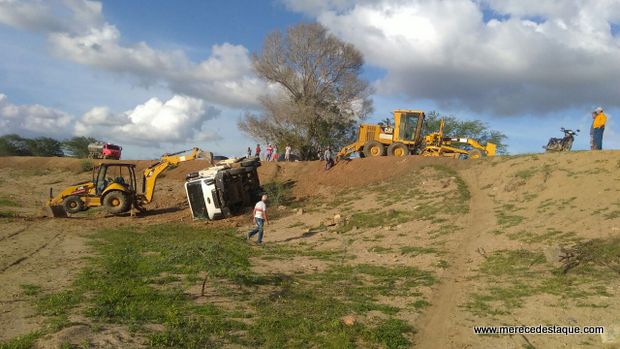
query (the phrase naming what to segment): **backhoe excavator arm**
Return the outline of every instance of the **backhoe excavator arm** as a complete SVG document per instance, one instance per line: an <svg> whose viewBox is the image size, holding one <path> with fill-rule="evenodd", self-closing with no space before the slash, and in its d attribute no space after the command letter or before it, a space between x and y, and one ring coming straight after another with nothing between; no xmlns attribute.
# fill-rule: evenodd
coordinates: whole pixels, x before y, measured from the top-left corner
<svg viewBox="0 0 620 349"><path fill-rule="evenodd" d="M172 166L176 166L182 162L194 160L198 158L205 158L209 161L209 165L213 165L213 158L211 153L202 151L198 148L193 148L190 154L186 155L179 155L189 151L183 151L171 154L164 154L158 162L144 170L143 175L143 186L142 191L143 193L142 204L146 204L151 202L153 198L157 179L160 174Z"/></svg>

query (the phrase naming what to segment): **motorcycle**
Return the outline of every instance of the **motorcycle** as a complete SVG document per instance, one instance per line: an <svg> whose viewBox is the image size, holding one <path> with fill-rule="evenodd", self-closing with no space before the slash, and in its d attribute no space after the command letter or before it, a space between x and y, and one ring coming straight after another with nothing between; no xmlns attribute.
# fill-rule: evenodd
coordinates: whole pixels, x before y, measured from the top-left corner
<svg viewBox="0 0 620 349"><path fill-rule="evenodd" d="M566 129L562 127L561 130L564 134L564 138L550 138L548 144L543 147L547 152L551 152L570 151L574 142L574 138L580 130L578 129L574 131L569 129Z"/></svg>

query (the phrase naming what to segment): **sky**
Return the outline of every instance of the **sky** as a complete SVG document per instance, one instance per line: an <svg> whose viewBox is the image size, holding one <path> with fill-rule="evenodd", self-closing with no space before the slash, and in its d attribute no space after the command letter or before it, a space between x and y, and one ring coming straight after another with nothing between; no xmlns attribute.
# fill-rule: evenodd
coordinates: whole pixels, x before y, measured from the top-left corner
<svg viewBox="0 0 620 349"><path fill-rule="evenodd" d="M577 137L573 150L588 149L591 110L602 106L608 116L603 145L607 149L620 149L619 124L615 116L620 115L620 0L279 0L177 1L165 0L0 0L0 134L16 133L28 137L47 136L62 139L74 136L90 136L124 146L124 158L156 158L163 154L197 146L219 155L242 156L248 146L258 143L237 129L237 121L247 112L260 112L259 97L270 87L252 72L251 54L260 50L266 34L303 22L319 22L333 35L354 45L366 58L362 77L372 84L374 111L368 122L383 120L393 109L420 109L470 120L478 119L507 135L508 150L511 154L541 152L549 137L561 137L560 127L583 130Z"/></svg>

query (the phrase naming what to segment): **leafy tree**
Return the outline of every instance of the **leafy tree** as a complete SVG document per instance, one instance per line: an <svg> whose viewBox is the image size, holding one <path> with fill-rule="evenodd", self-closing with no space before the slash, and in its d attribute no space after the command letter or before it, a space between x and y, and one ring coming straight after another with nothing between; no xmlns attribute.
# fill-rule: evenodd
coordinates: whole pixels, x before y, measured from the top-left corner
<svg viewBox="0 0 620 349"><path fill-rule="evenodd" d="M276 143L281 150L288 143L300 153L301 159L310 159L316 157L316 148L330 145L337 148L349 143L354 138L357 126L372 109L368 83L360 78L363 61L362 54L351 45L340 40L327 32L326 28L319 24L299 24L287 29L285 36L277 30L266 37L261 51L253 55L253 67L258 76L274 86L275 92L264 96L260 100L262 112L258 114L247 113L238 125L242 131L257 139Z"/></svg>
<svg viewBox="0 0 620 349"><path fill-rule="evenodd" d="M90 137L86 137L83 136L79 137L74 137L70 139L66 140L62 143L64 150L72 156L80 158L85 158L89 156L88 145L91 143L97 142L97 139Z"/></svg>
<svg viewBox="0 0 620 349"><path fill-rule="evenodd" d="M11 134L0 137L0 156L28 156L32 155L27 142L28 140L16 134Z"/></svg>
<svg viewBox="0 0 620 349"><path fill-rule="evenodd" d="M52 138L46 137L39 137L34 139L27 139L26 143L31 154L31 155L35 156L50 157L55 156L60 157L64 156L62 149L62 143L59 141Z"/></svg>
<svg viewBox="0 0 620 349"><path fill-rule="evenodd" d="M505 142L507 136L499 131L489 129L488 125L479 120L461 120L454 116L444 116L444 135L447 137L463 137L472 138L483 144L489 142L497 144L497 154L507 154L507 146ZM423 134L427 134L439 131L440 123L441 118L437 112L433 111L426 114L426 119Z"/></svg>

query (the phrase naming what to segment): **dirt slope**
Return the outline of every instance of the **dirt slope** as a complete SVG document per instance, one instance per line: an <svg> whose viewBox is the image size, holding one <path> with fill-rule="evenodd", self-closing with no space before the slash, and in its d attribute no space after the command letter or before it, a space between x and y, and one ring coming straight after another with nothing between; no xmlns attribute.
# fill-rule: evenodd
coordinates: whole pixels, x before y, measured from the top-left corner
<svg viewBox="0 0 620 349"><path fill-rule="evenodd" d="M262 183L277 181L291 185L293 196L303 203L304 213L299 215L287 207L269 228L265 241L275 244L310 247L319 250L336 250L345 246L357 263L415 266L432 272L438 281L432 286L419 288L416 294L430 305L412 307L410 295L380 300L403 309L397 315L411 324L417 332L411 339L415 347L434 348L618 347L620 339L597 335L569 336L477 336L471 331L474 325L602 325L609 329L620 326L620 282L617 274L598 264L561 275L557 258L561 246L569 246L593 239L612 241L620 236L620 151L600 151L501 157L470 161L408 157L403 159L390 158L358 159L341 163L326 173L321 162L266 163L258 169ZM61 290L69 283L90 252L85 239L97 229L122 225L146 225L172 221L191 222L182 187L185 174L207 167L203 161L186 162L167 172L159 182L150 215L140 218L110 217L97 210L66 220L42 218L40 212L50 186L57 191L69 184L91 177L89 172L81 172L81 160L58 158L2 158L0 162L0 212L17 214L18 218L0 218L0 341L31 332L45 324L24 295L24 285L35 285L50 291ZM278 266L257 263L257 268L275 268L274 272L290 273L323 270L325 262L304 256L300 256ZM336 214L356 223L339 234L330 230L312 230ZM200 224L248 227L247 217L238 217L230 220ZM383 219L381 224L368 223L360 218ZM153 161L134 161L141 169ZM451 206L456 197L466 206ZM359 314L363 321L372 321L372 316Z"/></svg>

